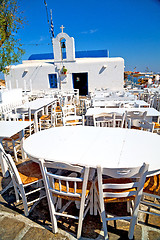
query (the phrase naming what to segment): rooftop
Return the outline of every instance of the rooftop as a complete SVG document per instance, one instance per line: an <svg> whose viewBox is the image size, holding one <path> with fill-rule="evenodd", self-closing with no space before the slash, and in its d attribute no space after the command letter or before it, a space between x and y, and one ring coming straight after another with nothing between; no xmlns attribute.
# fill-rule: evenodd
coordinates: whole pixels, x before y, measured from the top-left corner
<svg viewBox="0 0 160 240"><path fill-rule="evenodd" d="M92 50L88 51L76 51L75 54L75 58L94 58L105 57L109 57L108 55L108 51L106 50ZM33 54L27 59L30 60L43 60L54 59L54 54L52 53L45 53L41 54ZM63 53L63 58L65 58L65 53Z"/></svg>

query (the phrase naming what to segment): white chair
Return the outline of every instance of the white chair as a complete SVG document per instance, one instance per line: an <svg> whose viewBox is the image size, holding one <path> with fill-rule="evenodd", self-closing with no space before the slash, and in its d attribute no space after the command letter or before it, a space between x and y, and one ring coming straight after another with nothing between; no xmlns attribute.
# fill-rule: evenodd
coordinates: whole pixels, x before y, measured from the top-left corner
<svg viewBox="0 0 160 240"><path fill-rule="evenodd" d="M130 111L126 112L126 124L128 123L129 126L127 127L132 128L139 128L140 126L140 122L141 120L145 120L146 119L147 111L143 112L139 111Z"/></svg>
<svg viewBox="0 0 160 240"><path fill-rule="evenodd" d="M55 124L57 125L59 120L60 122L62 119L62 109L60 105L56 105L58 106L54 106L52 114L56 115L55 116Z"/></svg>
<svg viewBox="0 0 160 240"><path fill-rule="evenodd" d="M141 130L148 131L153 133L155 124L154 122L151 123L146 120L142 120L141 122L140 120L140 126Z"/></svg>
<svg viewBox="0 0 160 240"><path fill-rule="evenodd" d="M101 114L97 114L93 115L94 126L97 127L114 127L115 125L115 113L99 113Z"/></svg>
<svg viewBox="0 0 160 240"><path fill-rule="evenodd" d="M72 115L76 115L76 106L74 105L66 105L63 107L62 108L63 117L64 117Z"/></svg>
<svg viewBox="0 0 160 240"><path fill-rule="evenodd" d="M53 112L53 108L55 108L55 104L51 104L51 107L50 105L47 111L48 114L43 115L39 118L39 122L40 132L42 129L46 129L51 127L55 127L56 121L56 114L57 113ZM50 109L50 113L49 111Z"/></svg>
<svg viewBox="0 0 160 240"><path fill-rule="evenodd" d="M88 182L89 167L85 167L75 166L65 163L57 162L49 162L40 158L41 165L41 169L44 181L48 202L50 213L52 224L52 229L55 234L58 230L57 225L57 221L56 216L61 216L69 218L78 219L78 225L77 238L80 238L82 229L83 220L90 207L90 202L89 200L92 194L90 194L90 190L92 186L91 182ZM73 200L80 203L79 216L74 216L67 213L66 214L66 210ZM52 169L57 169L61 170L60 175L52 173ZM67 170L74 174L72 177L62 173ZM66 200L68 201L62 208L62 200ZM60 210L57 209L60 204Z"/></svg>
<svg viewBox="0 0 160 240"><path fill-rule="evenodd" d="M51 113L51 114L47 115L43 115L39 118L39 122L40 132L42 129L46 129L51 127L55 127L56 118L56 114Z"/></svg>
<svg viewBox="0 0 160 240"><path fill-rule="evenodd" d="M97 168L97 181L95 181L94 187L95 193L94 197L95 203L94 201L95 212L96 214L97 208L102 219L103 224L104 238L108 240L107 221L114 220L122 219L130 221L129 233L128 234L129 239L133 238L135 223L136 225L138 211L141 198L148 168L148 164L143 164L143 166L134 168L117 168L113 169L109 168L101 168L99 165ZM129 202L134 202L133 208L130 208L130 214L127 216L118 216L110 212L111 209L107 209L107 205L105 211L105 204L109 203L113 203L117 204L117 202Z"/></svg>
<svg viewBox="0 0 160 240"><path fill-rule="evenodd" d="M115 113L115 117L114 115L115 119L115 125L114 126L116 127L123 128L125 123L126 113L121 114L119 113Z"/></svg>
<svg viewBox="0 0 160 240"><path fill-rule="evenodd" d="M27 107L19 107L15 109L15 112L22 115L23 121L32 121L33 123L34 124L30 125L29 129L30 135L34 132L35 132L36 125L35 127L35 125L34 118L32 118L31 109Z"/></svg>
<svg viewBox="0 0 160 240"><path fill-rule="evenodd" d="M38 164L31 161L29 161L24 164L16 166L10 154L6 154L3 148L1 147L0 146L0 151L1 159L7 164L8 168L12 181L13 185L9 184L9 187L14 186L15 193L16 197L16 201L18 204L19 200L19 195L22 199L24 209L24 213L27 217L29 214L33 209L37 203L38 202L46 196L44 188L43 181L40 169ZM39 196L33 200L34 193L37 193L35 192L39 192ZM32 195L32 199L30 202L28 199L30 195ZM29 206L31 206L30 210L29 211ZM3 193L5 192L4 190Z"/></svg>
<svg viewBox="0 0 160 240"><path fill-rule="evenodd" d="M151 176L147 178L146 179L145 186L144 184L142 199L141 199L139 212L144 213L142 214L152 215L160 217L160 174L156 174L158 175ZM148 222L148 216L146 219L146 222ZM144 206L147 208L146 210L144 207ZM142 207L143 205L143 209Z"/></svg>
<svg viewBox="0 0 160 240"><path fill-rule="evenodd" d="M122 128L124 127L125 117L125 113L121 114L115 113L100 113L102 114L97 114L93 116L94 124L94 126L99 127L117 127Z"/></svg>
<svg viewBox="0 0 160 240"><path fill-rule="evenodd" d="M74 105L67 105L63 107L62 108L63 116L62 121L63 119L63 126L69 126L84 125L84 116L80 116L76 115L76 106Z"/></svg>
<svg viewBox="0 0 160 240"><path fill-rule="evenodd" d="M84 114L83 116L71 115L69 116L67 116L62 118L63 120L63 126L72 126L83 125L84 127Z"/></svg>

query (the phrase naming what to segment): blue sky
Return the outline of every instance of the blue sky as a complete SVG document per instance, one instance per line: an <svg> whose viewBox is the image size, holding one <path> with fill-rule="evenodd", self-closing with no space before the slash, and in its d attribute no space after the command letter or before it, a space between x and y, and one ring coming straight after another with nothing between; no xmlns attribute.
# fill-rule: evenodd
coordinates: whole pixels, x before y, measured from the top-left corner
<svg viewBox="0 0 160 240"><path fill-rule="evenodd" d="M61 31L60 26L64 25L65 29L64 30L68 35L74 37L75 41L76 50L89 50L108 49L110 53L110 57L122 57L125 61L125 70L134 70L135 66L137 71L145 71L147 66L151 71L160 72L160 0L78 0L46 0L48 9L48 11L52 10L55 37ZM26 53L23 55L22 60L27 60L30 55L34 53L47 53L52 52L52 48L44 0L19 0L20 9L23 11L23 16L27 19L23 29L19 30L18 34L18 38L20 38Z"/></svg>

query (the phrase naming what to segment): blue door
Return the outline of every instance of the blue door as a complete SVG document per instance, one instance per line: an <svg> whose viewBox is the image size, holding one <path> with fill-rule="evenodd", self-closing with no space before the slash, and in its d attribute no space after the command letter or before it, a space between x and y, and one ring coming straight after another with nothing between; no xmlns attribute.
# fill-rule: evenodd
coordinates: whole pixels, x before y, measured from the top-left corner
<svg viewBox="0 0 160 240"><path fill-rule="evenodd" d="M57 74L48 74L49 80L50 88L57 88Z"/></svg>

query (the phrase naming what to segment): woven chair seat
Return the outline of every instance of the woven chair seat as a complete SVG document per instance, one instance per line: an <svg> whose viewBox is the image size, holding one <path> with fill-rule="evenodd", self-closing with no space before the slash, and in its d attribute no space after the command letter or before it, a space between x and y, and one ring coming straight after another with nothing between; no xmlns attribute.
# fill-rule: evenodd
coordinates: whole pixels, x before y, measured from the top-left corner
<svg viewBox="0 0 160 240"><path fill-rule="evenodd" d="M80 121L78 120L70 120L65 122L68 123L72 124L73 122L73 126L75 122L76 123Z"/></svg>
<svg viewBox="0 0 160 240"><path fill-rule="evenodd" d="M135 196L132 196L128 197L117 198L113 197L115 198L110 198L108 197L104 198L104 202L107 203L121 202L125 202L130 201L135 199ZM103 179L103 184L111 183L115 183L115 184L119 183L120 184L131 183L134 181L132 180L127 178L125 179L126 178L120 179L116 179L117 178L113 179ZM118 191L118 189L114 191L113 189L108 189L104 190L105 193L105 191L109 192L113 192L116 193L117 191L117 193L121 192L122 193L132 191L136 191L136 189L134 188L128 190L126 189L125 191L124 189L122 190L119 189ZM97 193L98 191L98 183L97 181L95 185L97 189Z"/></svg>
<svg viewBox="0 0 160 240"><path fill-rule="evenodd" d="M154 124L154 128L160 128L160 124L156 122L154 122L155 126Z"/></svg>
<svg viewBox="0 0 160 240"><path fill-rule="evenodd" d="M65 200L80 201L81 199L81 197L74 197L66 196L62 195L64 196L58 194L59 188L59 183L57 182L55 182L55 190L57 190L57 194L53 193L53 197L54 196L65 199ZM63 181L61 183L61 191L68 193L67 192L66 183L67 182ZM82 183L78 183L77 185L77 189L76 193L82 194ZM89 194L92 183L93 182L88 181L86 193L86 197ZM69 193L74 193L74 186L71 181L69 188Z"/></svg>
<svg viewBox="0 0 160 240"><path fill-rule="evenodd" d="M145 181L143 192L149 193L152 194L159 195L160 197L160 174L158 175L156 175L146 178L146 183Z"/></svg>
<svg viewBox="0 0 160 240"><path fill-rule="evenodd" d="M141 130L141 127L132 126L131 129L134 129Z"/></svg>
<svg viewBox="0 0 160 240"><path fill-rule="evenodd" d="M9 138L3 138L3 140L8 141L16 140L19 139L19 133L16 134Z"/></svg>
<svg viewBox="0 0 160 240"><path fill-rule="evenodd" d="M62 112L62 110L60 106L58 106L54 109L53 110L53 111L58 112Z"/></svg>
<svg viewBox="0 0 160 240"><path fill-rule="evenodd" d="M51 115L43 115L39 118L42 120L50 120L51 119Z"/></svg>
<svg viewBox="0 0 160 240"><path fill-rule="evenodd" d="M19 174L23 184L25 185L26 184L31 183L38 180L42 179L42 176L41 171L39 166L40 165L34 162L28 162L25 164L17 167L18 169Z"/></svg>

